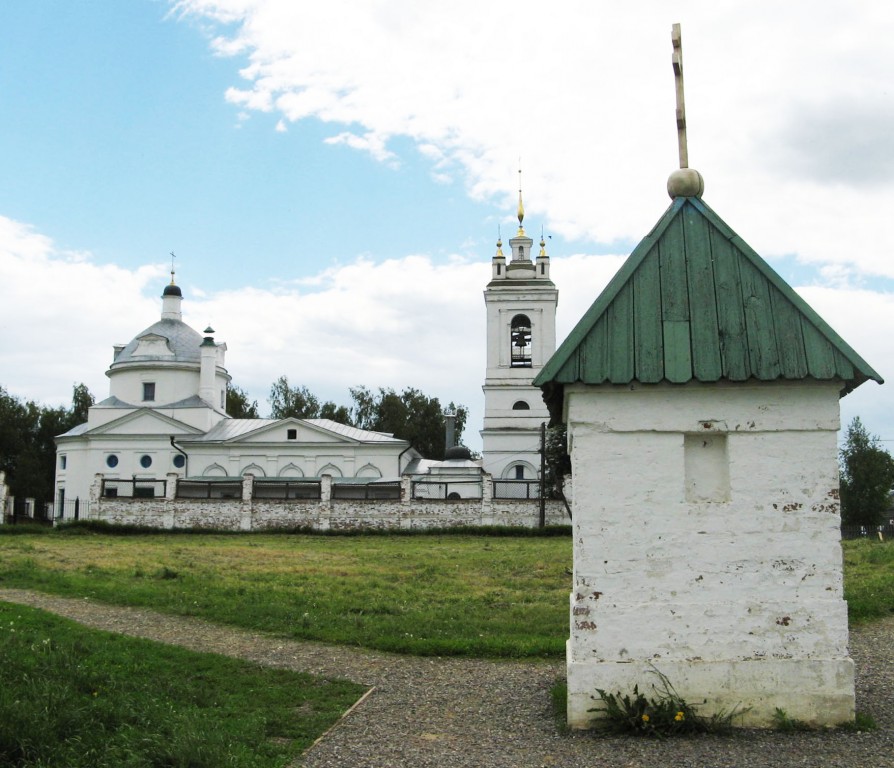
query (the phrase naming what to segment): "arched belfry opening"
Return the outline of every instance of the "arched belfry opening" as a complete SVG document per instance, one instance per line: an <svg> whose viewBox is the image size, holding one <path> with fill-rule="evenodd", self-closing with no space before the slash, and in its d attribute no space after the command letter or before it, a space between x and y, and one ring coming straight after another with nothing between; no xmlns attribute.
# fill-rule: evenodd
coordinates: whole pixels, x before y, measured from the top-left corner
<svg viewBox="0 0 894 768"><path fill-rule="evenodd" d="M511 343L511 367L532 367L532 335L531 322L528 316L523 314L518 314L512 318L510 335Z"/></svg>

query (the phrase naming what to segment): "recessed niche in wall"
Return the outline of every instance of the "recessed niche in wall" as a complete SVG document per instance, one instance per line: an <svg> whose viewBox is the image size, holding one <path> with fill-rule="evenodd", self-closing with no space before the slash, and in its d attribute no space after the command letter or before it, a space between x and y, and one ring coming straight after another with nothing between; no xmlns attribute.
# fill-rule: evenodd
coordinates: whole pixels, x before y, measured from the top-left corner
<svg viewBox="0 0 894 768"><path fill-rule="evenodd" d="M725 502L730 500L729 464L726 434L688 434L684 436L685 499L689 502Z"/></svg>

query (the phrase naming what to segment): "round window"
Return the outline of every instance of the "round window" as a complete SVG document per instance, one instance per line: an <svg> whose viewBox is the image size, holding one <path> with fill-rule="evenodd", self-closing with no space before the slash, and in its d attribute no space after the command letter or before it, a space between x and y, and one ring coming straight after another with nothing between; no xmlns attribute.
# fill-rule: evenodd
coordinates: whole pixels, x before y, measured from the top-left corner
<svg viewBox="0 0 894 768"><path fill-rule="evenodd" d="M147 455L143 455L140 459L140 465L144 468L149 468L152 464L152 460L151 456Z"/></svg>
<svg viewBox="0 0 894 768"><path fill-rule="evenodd" d="M182 454L176 454L173 458L173 465L177 468L183 468L185 465L185 456Z"/></svg>
<svg viewBox="0 0 894 768"><path fill-rule="evenodd" d="M117 466L120 461L116 455L112 454L113 455L108 455L106 459L106 463L108 467L113 468Z"/></svg>

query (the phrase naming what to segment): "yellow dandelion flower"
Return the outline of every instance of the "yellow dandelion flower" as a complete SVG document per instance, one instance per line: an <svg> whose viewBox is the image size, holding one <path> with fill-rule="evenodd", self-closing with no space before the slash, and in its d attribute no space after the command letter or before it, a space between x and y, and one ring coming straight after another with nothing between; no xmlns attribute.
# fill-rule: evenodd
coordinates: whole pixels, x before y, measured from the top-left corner
<svg viewBox="0 0 894 768"><path fill-rule="evenodd" d="M685 717L684 712L680 711L675 715L675 721L679 722L683 721Z"/></svg>
<svg viewBox="0 0 894 768"><path fill-rule="evenodd" d="M642 716L642 720L644 723L648 723L650 719L649 715L647 714L643 714Z"/></svg>

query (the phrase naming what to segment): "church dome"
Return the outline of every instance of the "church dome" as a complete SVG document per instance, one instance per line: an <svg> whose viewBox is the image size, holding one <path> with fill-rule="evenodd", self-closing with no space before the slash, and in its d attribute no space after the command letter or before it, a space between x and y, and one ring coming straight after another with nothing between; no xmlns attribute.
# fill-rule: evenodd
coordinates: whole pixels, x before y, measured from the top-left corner
<svg viewBox="0 0 894 768"><path fill-rule="evenodd" d="M161 319L141 332L133 339L117 354L111 367L113 370L125 364L153 362L200 364L201 358L200 347L204 339L199 333L180 320L168 319Z"/></svg>
<svg viewBox="0 0 894 768"><path fill-rule="evenodd" d="M444 460L471 460L471 451L465 446L460 445L449 448L445 452Z"/></svg>
<svg viewBox="0 0 894 768"><path fill-rule="evenodd" d="M182 292L180 287L172 282L164 288L162 296L173 296L182 297Z"/></svg>

